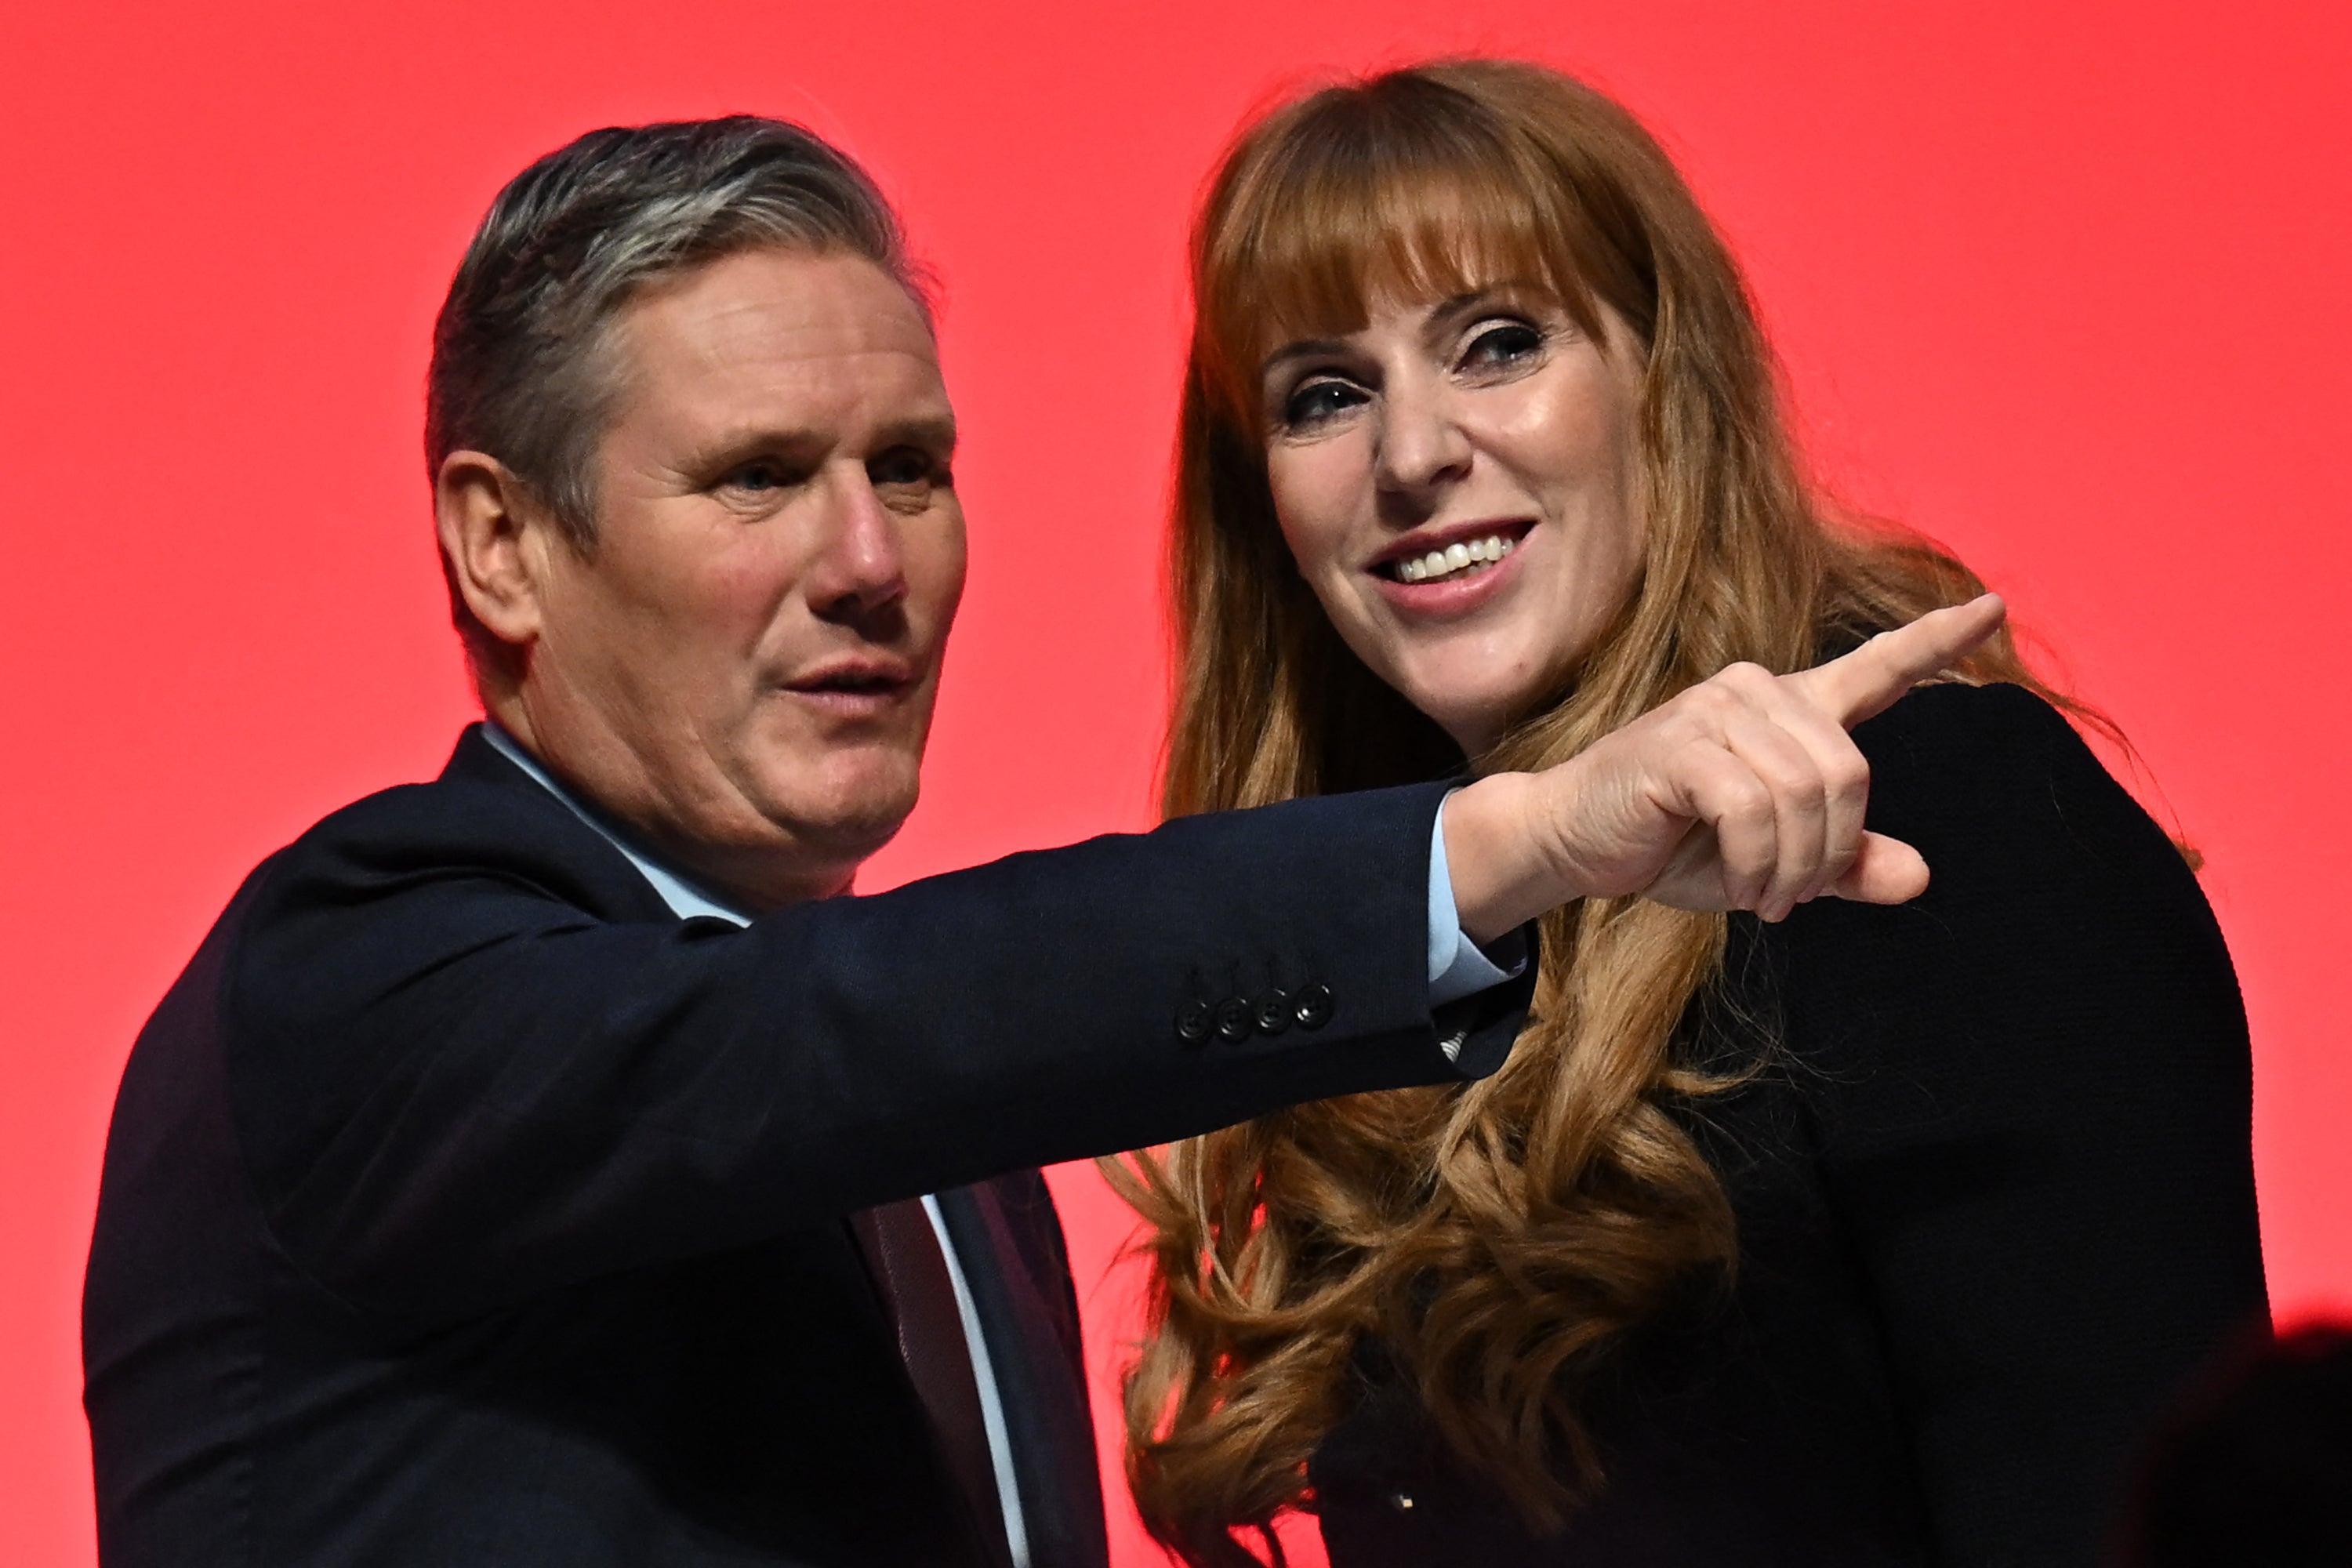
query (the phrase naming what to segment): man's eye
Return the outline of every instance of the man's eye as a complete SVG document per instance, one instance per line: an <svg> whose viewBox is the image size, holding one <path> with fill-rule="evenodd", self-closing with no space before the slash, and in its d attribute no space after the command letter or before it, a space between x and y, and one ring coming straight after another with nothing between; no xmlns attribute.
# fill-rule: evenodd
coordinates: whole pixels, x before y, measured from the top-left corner
<svg viewBox="0 0 2352 1568"><path fill-rule="evenodd" d="M1478 331L1463 353L1463 369L1473 371L1494 371L1519 366L1541 352L1544 337L1535 327L1523 323L1496 323Z"/></svg>
<svg viewBox="0 0 2352 1568"><path fill-rule="evenodd" d="M897 448L868 461L867 480L885 505L904 515L917 516L932 507L940 491L952 484L945 463L930 452L918 448Z"/></svg>
<svg viewBox="0 0 2352 1568"><path fill-rule="evenodd" d="M793 478L782 463L763 459L743 464L731 472L722 482L726 488L740 492L755 494L766 494L787 488L793 482Z"/></svg>
<svg viewBox="0 0 2352 1568"><path fill-rule="evenodd" d="M940 477L940 468L929 454L914 448L901 448L886 453L868 464L869 478L876 486L908 486L931 483Z"/></svg>
<svg viewBox="0 0 2352 1568"><path fill-rule="evenodd" d="M1312 427L1369 400L1363 389L1341 380L1311 381L1293 392L1282 406L1282 423L1289 428Z"/></svg>

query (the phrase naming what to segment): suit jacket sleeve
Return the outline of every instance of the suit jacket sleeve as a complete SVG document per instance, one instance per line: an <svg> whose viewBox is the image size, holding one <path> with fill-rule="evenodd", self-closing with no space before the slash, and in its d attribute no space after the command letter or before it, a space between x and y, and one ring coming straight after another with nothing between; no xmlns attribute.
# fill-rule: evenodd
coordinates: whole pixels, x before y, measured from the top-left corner
<svg viewBox="0 0 2352 1568"><path fill-rule="evenodd" d="M2092 1563L2133 1441L2192 1367L2265 1305L2250 1162L2250 1066L2244 1018L2229 959L2210 910L2182 858L2051 709L2018 687L1922 689L1857 734L1874 767L1871 826L1916 844L1932 866L1933 887L1915 903L1890 911L1823 901L1790 922L1791 1038L1822 1042L1824 1167L1874 1292L1943 1562L1958 1564Z"/></svg>
<svg viewBox="0 0 2352 1568"><path fill-rule="evenodd" d="M316 1279L359 1307L407 1318L468 1313L593 1275L712 1250L1008 1170L1164 1142L1308 1100L1491 1070L1508 1048L1528 999L1524 980L1450 1008L1444 1034L1463 1037L1450 1062L1427 1000L1427 845L1442 787L1389 791L1180 821L1154 832L1022 856L879 895L793 906L741 928L659 915L617 853L538 791L446 779L376 796L331 818L259 872L222 994L233 1110L250 1174L281 1247ZM1325 1026L1187 1045L1174 1026L1181 1005L1325 984L1336 1004Z"/></svg>

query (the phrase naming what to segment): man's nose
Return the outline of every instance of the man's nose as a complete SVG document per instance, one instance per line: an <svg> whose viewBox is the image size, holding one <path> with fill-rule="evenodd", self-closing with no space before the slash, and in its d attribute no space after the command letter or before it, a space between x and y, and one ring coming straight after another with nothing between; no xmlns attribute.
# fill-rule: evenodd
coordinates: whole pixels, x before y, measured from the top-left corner
<svg viewBox="0 0 2352 1568"><path fill-rule="evenodd" d="M899 518L882 501L864 467L844 464L835 481L835 503L829 510L830 531L813 563L804 593L813 610L825 618L856 618L898 604L908 592Z"/></svg>
<svg viewBox="0 0 2352 1568"><path fill-rule="evenodd" d="M1376 450L1376 479L1381 490L1400 499L1424 499L1433 488L1466 477L1472 462L1473 446L1459 422L1454 402L1439 377L1408 374L1391 377L1383 390Z"/></svg>

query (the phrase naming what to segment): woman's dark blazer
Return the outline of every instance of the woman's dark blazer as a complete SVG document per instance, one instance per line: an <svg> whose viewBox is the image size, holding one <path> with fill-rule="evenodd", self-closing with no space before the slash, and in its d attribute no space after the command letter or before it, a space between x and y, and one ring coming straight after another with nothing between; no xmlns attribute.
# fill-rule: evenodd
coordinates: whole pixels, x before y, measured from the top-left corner
<svg viewBox="0 0 2352 1568"><path fill-rule="evenodd" d="M146 1027L129 1061L110 1136L85 1303L85 1352L102 1559L111 1568L530 1568L982 1563L845 1218L854 1211L1037 1165L1186 1136L1305 1100L1492 1070L1522 1020L1532 977L1431 1015L1426 981L1428 842L1441 789L1403 790L1202 819L1006 860L882 895L790 907L747 927L677 918L614 847L470 731L439 781L377 795L331 816L252 875ZM1067 1302L1051 1218L995 1258L1013 1286ZM1282 987L1316 1007L1239 1010L1240 1030L1201 1030ZM1070 1394L1078 1367L1050 1349L1032 1371ZM1100 1514L1062 1533L1100 1555Z"/></svg>
<svg viewBox="0 0 2352 1568"><path fill-rule="evenodd" d="M1335 1568L1596 1564L1611 1568L1845 1568L1849 1565L2087 1565L2096 1560L2137 1437L2199 1362L2266 1310L2250 1157L2250 1068L2245 1018L2221 935L2184 858L2050 707L2017 686L1917 689L1855 734L1874 770L1869 826L1917 846L1933 869L1926 895L1895 909L1818 900L1777 927L1736 918L1727 976L1737 1008L1716 1008L1693 1048L1761 1069L1748 1087L1684 1111L1737 1208L1741 1258L1730 1289L1703 1286L1651 1328L1587 1402L1607 1448L1608 1487L1560 1536L1533 1536L1491 1489L1454 1469L1415 1401L1368 1352L1355 1406L1311 1468Z"/></svg>

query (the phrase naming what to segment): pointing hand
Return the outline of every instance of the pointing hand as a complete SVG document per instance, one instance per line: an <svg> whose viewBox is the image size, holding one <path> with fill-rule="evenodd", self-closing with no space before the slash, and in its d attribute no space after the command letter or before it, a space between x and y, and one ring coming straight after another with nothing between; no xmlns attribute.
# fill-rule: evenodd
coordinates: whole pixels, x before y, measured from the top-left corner
<svg viewBox="0 0 2352 1568"><path fill-rule="evenodd" d="M2007 609L1989 594L1969 604L1935 611L1819 667L1779 678L1753 664L1734 665L1620 729L1568 762L1539 773L1496 775L1456 793L1445 805L1447 851L1465 930L1487 941L1537 913L1580 897L1637 894L1685 910L1751 910L1769 921L1783 919L1796 905L1824 895L1877 903L1906 902L1927 887L1927 865L1910 845L1864 829L1870 770L1847 731L1967 656L2000 628Z"/></svg>

